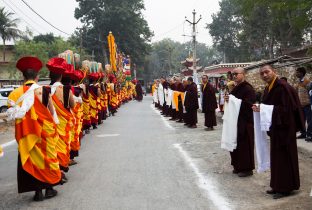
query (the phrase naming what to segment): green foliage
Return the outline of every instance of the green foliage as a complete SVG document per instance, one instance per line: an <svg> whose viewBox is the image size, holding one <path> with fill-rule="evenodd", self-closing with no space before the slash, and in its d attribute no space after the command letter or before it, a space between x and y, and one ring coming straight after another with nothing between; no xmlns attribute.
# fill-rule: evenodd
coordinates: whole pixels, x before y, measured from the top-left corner
<svg viewBox="0 0 312 210"><path fill-rule="evenodd" d="M192 42L184 43L176 42L170 39L165 39L158 42L152 44L152 50L150 55L146 56L144 70L146 80L150 80L155 78L159 78L161 76L168 76L170 73L170 69L172 74L176 73L180 73L182 67L181 62L183 61L191 55L192 50L191 45L192 47ZM197 58L200 58L198 65L203 66L211 65L213 63L221 61L221 56L215 48L208 47L202 43L197 43Z"/></svg>
<svg viewBox="0 0 312 210"><path fill-rule="evenodd" d="M79 7L75 11L75 17L81 20L85 26L82 31L83 46L90 55L94 51L95 58L102 62L103 62L108 53L105 49L107 49L107 36L111 30L115 37L119 49L126 54L131 56L132 60L138 65L143 64L144 58L150 50L149 42L152 35L147 23L143 16L142 11L145 9L143 0L131 0L127 1L121 0L99 0L95 1L75 0L79 3ZM80 33L76 32L76 47L80 39Z"/></svg>
<svg viewBox="0 0 312 210"><path fill-rule="evenodd" d="M58 54L65 51L66 50L71 50L75 52L78 52L76 48L72 46L70 42L66 41L59 37L55 37L55 39L52 43L48 43L40 41L38 42L33 40L31 41L18 41L15 45L15 60L17 60L21 57L26 56L35 56L39 58L45 65L49 59L53 57L58 56ZM47 69L44 64L44 68L40 71L39 76L42 77L48 77L48 73L49 73Z"/></svg>
<svg viewBox="0 0 312 210"><path fill-rule="evenodd" d="M3 61L5 61L5 54L6 50L5 45L6 44L5 42L12 39L15 39L19 37L21 33L17 26L18 19L13 18L14 13L8 12L4 10L5 8L0 7L0 35L3 41Z"/></svg>
<svg viewBox="0 0 312 210"><path fill-rule="evenodd" d="M222 0L220 3L220 11L212 16L214 20L207 27L215 42L216 47L225 54L226 62L241 62L248 61L271 58L281 55L282 51L290 48L303 46L306 41L311 41L311 32L312 8L311 0L302 0L298 1L290 0Z"/></svg>
<svg viewBox="0 0 312 210"><path fill-rule="evenodd" d="M54 33L50 33L46 34L41 34L34 37L33 40L34 41L38 43L39 42L44 42L48 44L50 44L54 42L56 38L53 34Z"/></svg>

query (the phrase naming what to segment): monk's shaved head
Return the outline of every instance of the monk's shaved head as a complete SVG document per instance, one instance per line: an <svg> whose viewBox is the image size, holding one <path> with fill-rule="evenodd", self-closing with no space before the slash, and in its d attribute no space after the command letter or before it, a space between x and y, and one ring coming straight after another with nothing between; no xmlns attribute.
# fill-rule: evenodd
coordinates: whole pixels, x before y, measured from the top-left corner
<svg viewBox="0 0 312 210"><path fill-rule="evenodd" d="M238 73L246 74L244 73L246 73L244 68L240 67L238 67L234 69L233 72Z"/></svg>

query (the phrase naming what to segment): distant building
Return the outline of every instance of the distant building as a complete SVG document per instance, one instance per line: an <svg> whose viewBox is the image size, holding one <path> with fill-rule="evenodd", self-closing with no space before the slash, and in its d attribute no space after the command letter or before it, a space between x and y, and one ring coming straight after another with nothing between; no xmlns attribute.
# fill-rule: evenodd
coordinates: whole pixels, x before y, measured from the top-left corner
<svg viewBox="0 0 312 210"><path fill-rule="evenodd" d="M243 67L243 68L253 63L222 63L224 64L220 64L209 66L204 68L203 73L203 74L208 75L209 79L211 83L214 87L218 87L219 81L221 76L225 76L229 70L230 71L232 72L235 68L239 67Z"/></svg>
<svg viewBox="0 0 312 210"><path fill-rule="evenodd" d="M191 57L188 58L181 62L181 63L183 67L181 71L181 73L185 76L193 76L194 68L193 64L194 64L193 58ZM203 68L204 67L200 66L197 65L200 60L199 58L197 59L196 60L196 69L198 73L202 72Z"/></svg>

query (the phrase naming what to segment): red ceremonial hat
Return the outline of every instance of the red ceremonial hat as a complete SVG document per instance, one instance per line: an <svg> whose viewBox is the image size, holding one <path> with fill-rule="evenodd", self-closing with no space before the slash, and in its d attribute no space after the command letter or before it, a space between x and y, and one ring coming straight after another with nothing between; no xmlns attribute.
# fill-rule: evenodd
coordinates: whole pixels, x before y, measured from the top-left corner
<svg viewBox="0 0 312 210"><path fill-rule="evenodd" d="M66 61L63 58L55 57L53 58L52 58L48 61L46 65L49 70L50 71L57 74L62 74L65 70Z"/></svg>
<svg viewBox="0 0 312 210"><path fill-rule="evenodd" d="M72 64L65 64L65 70L62 75L65 77L73 77L71 76L75 73L74 66Z"/></svg>
<svg viewBox="0 0 312 210"><path fill-rule="evenodd" d="M97 73L92 73L88 75L91 80L98 80L99 76L99 74Z"/></svg>
<svg viewBox="0 0 312 210"><path fill-rule="evenodd" d="M39 72L43 65L41 61L36 57L23 57L19 59L16 64L16 68L23 72L24 71L29 69L36 70L34 71Z"/></svg>
<svg viewBox="0 0 312 210"><path fill-rule="evenodd" d="M80 70L75 70L73 74L71 74L71 79L77 81L79 81L83 79L84 77L84 73Z"/></svg>

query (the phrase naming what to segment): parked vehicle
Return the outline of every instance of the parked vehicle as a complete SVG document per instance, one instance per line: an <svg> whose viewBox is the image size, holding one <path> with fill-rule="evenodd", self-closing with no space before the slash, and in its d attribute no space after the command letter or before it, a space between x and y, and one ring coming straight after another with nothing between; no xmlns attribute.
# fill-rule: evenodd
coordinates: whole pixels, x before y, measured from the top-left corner
<svg viewBox="0 0 312 210"><path fill-rule="evenodd" d="M7 103L9 94L15 89L13 88L1 88L0 91L0 113L6 112L7 108L8 108Z"/></svg>

